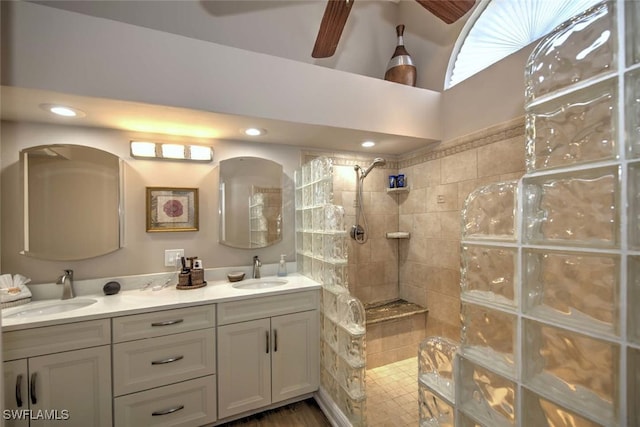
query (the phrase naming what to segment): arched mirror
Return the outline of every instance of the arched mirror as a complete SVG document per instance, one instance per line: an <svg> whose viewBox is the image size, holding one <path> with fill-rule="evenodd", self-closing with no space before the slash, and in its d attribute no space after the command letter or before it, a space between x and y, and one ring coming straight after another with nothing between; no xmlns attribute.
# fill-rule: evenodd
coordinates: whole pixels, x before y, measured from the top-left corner
<svg viewBox="0 0 640 427"><path fill-rule="evenodd" d="M239 248L260 248L272 245L282 240L282 206L283 170L281 165L269 160L253 157L239 157L220 161L219 202L220 222L220 243L229 246Z"/></svg>
<svg viewBox="0 0 640 427"><path fill-rule="evenodd" d="M120 248L122 240L121 201L122 194L121 187L122 183L121 160L113 154L94 148L76 145L49 145L25 149L20 153L24 180L24 254L40 259L64 261L87 259L112 252Z"/></svg>

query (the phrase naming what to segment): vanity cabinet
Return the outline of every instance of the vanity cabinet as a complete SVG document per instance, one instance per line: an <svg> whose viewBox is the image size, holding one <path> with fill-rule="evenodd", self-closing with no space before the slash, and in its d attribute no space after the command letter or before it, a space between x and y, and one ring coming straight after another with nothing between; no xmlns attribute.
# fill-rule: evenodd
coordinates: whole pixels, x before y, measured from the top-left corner
<svg viewBox="0 0 640 427"><path fill-rule="evenodd" d="M114 423L115 427L164 425L181 426L199 426L214 422L216 418L216 354L215 304L112 318L113 338L113 349Z"/></svg>
<svg viewBox="0 0 640 427"><path fill-rule="evenodd" d="M6 426L44 426L56 421L67 426L112 426L111 379L111 357L109 321L105 319L7 332L3 333L4 385L5 409L16 410L11 420L5 420Z"/></svg>
<svg viewBox="0 0 640 427"><path fill-rule="evenodd" d="M218 304L218 415L220 419L251 411L316 391L319 384L319 319L317 290L235 301Z"/></svg>

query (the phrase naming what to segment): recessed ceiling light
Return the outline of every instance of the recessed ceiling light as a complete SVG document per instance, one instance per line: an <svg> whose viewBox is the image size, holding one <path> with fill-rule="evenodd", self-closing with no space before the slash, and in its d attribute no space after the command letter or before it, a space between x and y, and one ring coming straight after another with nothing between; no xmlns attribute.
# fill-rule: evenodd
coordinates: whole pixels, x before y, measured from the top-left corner
<svg viewBox="0 0 640 427"><path fill-rule="evenodd" d="M244 133L249 136L258 136L266 134L266 130L259 128L249 128L245 129Z"/></svg>
<svg viewBox="0 0 640 427"><path fill-rule="evenodd" d="M363 146L361 147L369 148L375 146L375 142L371 141L366 141L361 144Z"/></svg>
<svg viewBox="0 0 640 427"><path fill-rule="evenodd" d="M68 117L83 117L87 115L83 111L70 107L62 105L52 104L40 104L39 107L48 112L55 114L59 116Z"/></svg>

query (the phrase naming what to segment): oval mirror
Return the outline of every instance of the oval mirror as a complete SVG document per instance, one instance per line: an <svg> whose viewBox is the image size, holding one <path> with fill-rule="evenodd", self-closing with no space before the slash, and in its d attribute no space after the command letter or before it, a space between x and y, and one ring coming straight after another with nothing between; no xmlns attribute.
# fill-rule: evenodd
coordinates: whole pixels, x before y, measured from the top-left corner
<svg viewBox="0 0 640 427"><path fill-rule="evenodd" d="M282 207L283 169L281 165L273 161L254 157L239 157L220 161L219 201L220 225L220 243L229 246L237 248L262 248L281 241L282 237Z"/></svg>
<svg viewBox="0 0 640 427"><path fill-rule="evenodd" d="M94 148L76 145L50 145L29 148L21 151L21 161L24 180L24 254L40 259L64 261L86 259L112 252L120 248L122 240L121 201L121 160L113 154Z"/></svg>

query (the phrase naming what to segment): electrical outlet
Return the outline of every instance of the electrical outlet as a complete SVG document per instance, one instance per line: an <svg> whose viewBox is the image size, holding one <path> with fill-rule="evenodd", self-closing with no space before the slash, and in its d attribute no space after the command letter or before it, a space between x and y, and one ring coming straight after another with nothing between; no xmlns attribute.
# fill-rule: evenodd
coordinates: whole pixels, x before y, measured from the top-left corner
<svg viewBox="0 0 640 427"><path fill-rule="evenodd" d="M443 195L437 195L437 203L440 204L445 203L445 196Z"/></svg>
<svg viewBox="0 0 640 427"><path fill-rule="evenodd" d="M184 249L172 249L170 250L165 250L165 252L164 263L166 267L176 267L177 263L180 259L182 257L184 257Z"/></svg>

